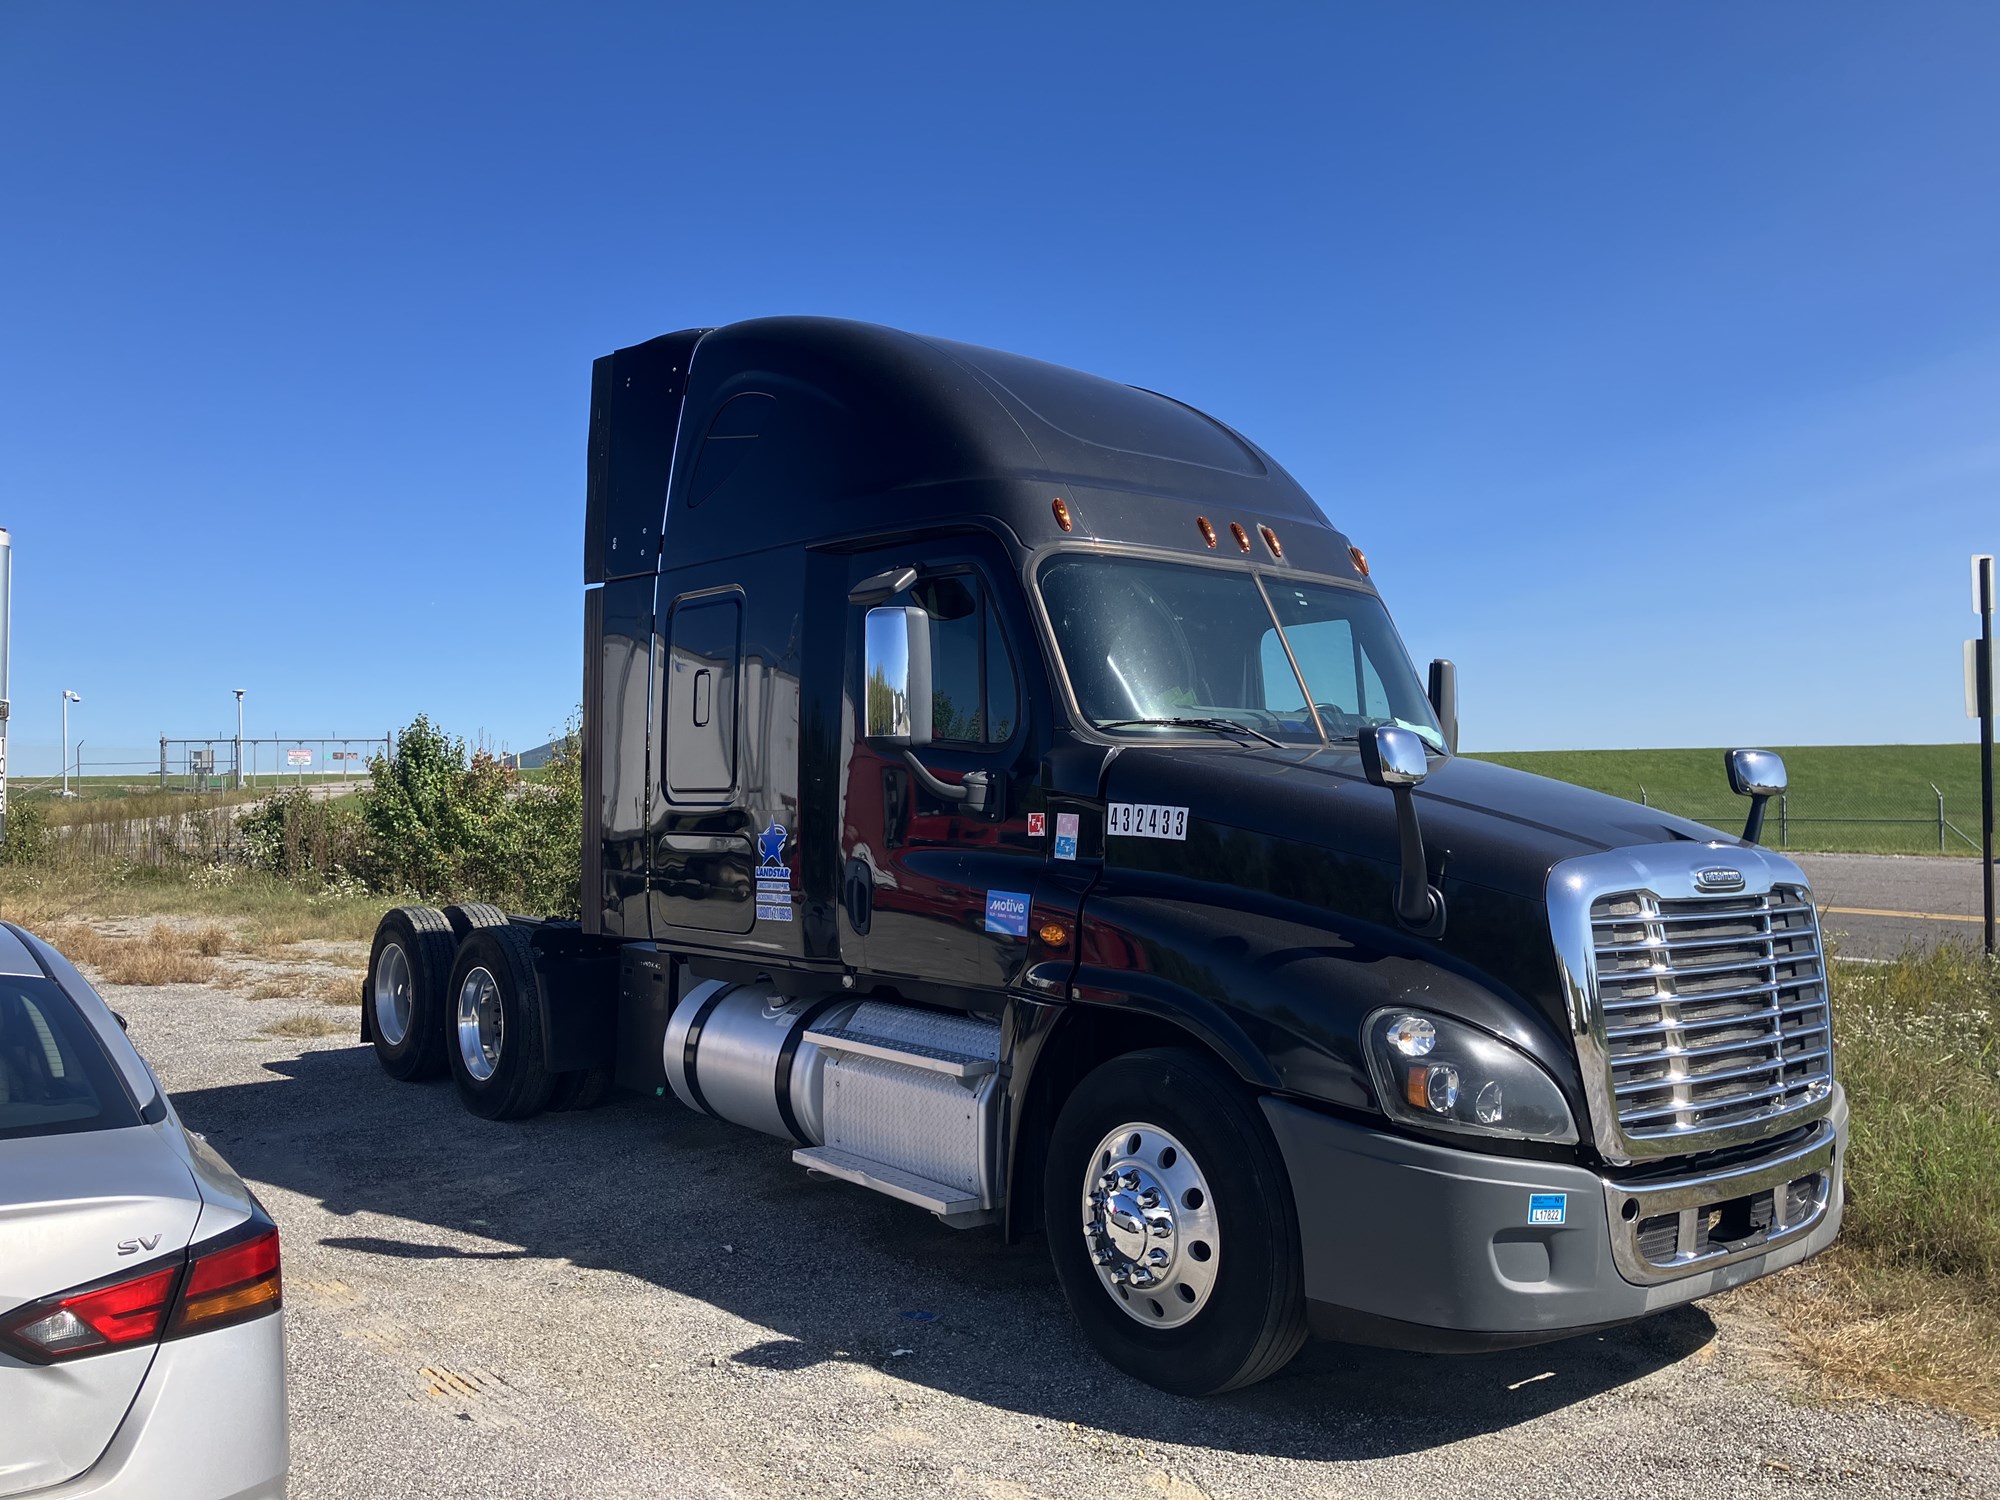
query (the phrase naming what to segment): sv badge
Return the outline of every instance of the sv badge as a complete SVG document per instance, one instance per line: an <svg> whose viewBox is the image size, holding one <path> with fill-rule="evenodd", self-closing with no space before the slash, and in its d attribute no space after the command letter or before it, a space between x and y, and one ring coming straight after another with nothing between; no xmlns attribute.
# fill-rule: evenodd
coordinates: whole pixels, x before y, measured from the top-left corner
<svg viewBox="0 0 2000 1500"><path fill-rule="evenodd" d="M117 1246L117 1254L121 1256L129 1256L143 1251L150 1252L156 1248L162 1239L160 1234L150 1236L127 1239L119 1242Z"/></svg>

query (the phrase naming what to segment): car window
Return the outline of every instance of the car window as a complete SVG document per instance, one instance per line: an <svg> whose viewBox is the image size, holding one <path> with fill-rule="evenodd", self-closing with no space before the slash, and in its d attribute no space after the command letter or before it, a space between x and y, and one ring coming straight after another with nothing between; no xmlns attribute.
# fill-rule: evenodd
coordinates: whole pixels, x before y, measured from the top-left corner
<svg viewBox="0 0 2000 1500"><path fill-rule="evenodd" d="M61 990L46 979L0 976L0 1139L129 1127L140 1123L138 1112L89 1024Z"/></svg>

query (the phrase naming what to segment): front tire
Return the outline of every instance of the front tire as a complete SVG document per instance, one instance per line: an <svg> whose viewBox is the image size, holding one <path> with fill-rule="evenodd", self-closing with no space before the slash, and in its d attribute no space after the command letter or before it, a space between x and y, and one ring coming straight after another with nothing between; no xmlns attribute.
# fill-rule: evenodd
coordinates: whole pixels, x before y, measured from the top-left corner
<svg viewBox="0 0 2000 1500"><path fill-rule="evenodd" d="M1273 1375L1295 1355L1307 1335L1297 1217L1283 1160L1257 1106L1237 1082L1198 1052L1152 1048L1111 1059L1083 1079L1065 1103L1051 1135L1044 1178L1044 1222L1057 1275L1073 1313L1101 1355L1132 1377L1175 1394L1197 1396L1239 1388Z"/></svg>
<svg viewBox="0 0 2000 1500"><path fill-rule="evenodd" d="M445 1070L443 1010L445 991L453 967L454 939L444 914L430 907L399 907L385 914L375 936L364 986L364 1019L380 1065L392 1077L407 1082L438 1076Z"/></svg>
<svg viewBox="0 0 2000 1500"><path fill-rule="evenodd" d="M488 1119L525 1119L546 1107L555 1079L547 1069L538 985L529 938L520 927L474 928L460 945L447 990L443 1026L445 1049L461 1100L470 1112Z"/></svg>

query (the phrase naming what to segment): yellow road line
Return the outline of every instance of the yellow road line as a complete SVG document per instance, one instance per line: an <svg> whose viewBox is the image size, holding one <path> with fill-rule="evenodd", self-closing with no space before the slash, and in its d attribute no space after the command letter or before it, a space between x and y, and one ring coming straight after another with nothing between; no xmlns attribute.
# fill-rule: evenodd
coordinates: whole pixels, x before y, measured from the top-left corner
<svg viewBox="0 0 2000 1500"><path fill-rule="evenodd" d="M1820 908L1823 913L1920 920L1982 923L1984 919L1979 915L1944 914L1914 911L1828 906Z"/></svg>

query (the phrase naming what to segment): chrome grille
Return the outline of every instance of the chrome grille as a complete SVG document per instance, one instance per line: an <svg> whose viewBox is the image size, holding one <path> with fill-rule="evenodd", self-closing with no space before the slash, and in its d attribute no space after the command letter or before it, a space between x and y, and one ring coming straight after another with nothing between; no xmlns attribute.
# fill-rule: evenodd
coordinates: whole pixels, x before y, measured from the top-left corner
<svg viewBox="0 0 2000 1500"><path fill-rule="evenodd" d="M1618 1132L1626 1142L1701 1148L1708 1133L1772 1120L1826 1100L1832 1085L1831 1037L1825 971L1815 910L1804 887L1774 884L1767 892L1663 899L1646 890L1600 895L1590 906L1596 1009Z"/></svg>

